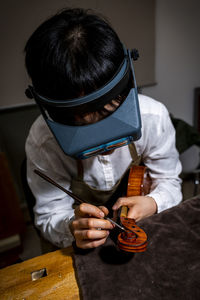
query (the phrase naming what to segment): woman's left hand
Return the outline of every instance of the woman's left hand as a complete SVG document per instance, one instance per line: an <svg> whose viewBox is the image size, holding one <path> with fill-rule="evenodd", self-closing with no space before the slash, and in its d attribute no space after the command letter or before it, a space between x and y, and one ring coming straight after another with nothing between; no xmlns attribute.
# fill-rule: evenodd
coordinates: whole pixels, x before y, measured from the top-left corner
<svg viewBox="0 0 200 300"><path fill-rule="evenodd" d="M127 216L128 218L132 218L135 219L136 222L142 219L150 216L156 213L157 211L157 205L155 201L152 197L146 196L133 196L129 197L120 197L113 206L112 208L114 211L114 216L116 211L122 206L126 206L129 208Z"/></svg>

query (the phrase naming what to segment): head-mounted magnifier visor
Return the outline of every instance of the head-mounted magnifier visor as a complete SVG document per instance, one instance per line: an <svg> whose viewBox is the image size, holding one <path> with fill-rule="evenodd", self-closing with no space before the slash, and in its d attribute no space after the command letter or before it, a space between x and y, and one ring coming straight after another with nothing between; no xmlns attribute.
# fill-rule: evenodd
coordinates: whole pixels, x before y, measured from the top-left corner
<svg viewBox="0 0 200 300"><path fill-rule="evenodd" d="M139 139L141 135L141 123L136 83L130 50L125 50L124 60L118 71L112 79L103 87L85 96L74 99L64 100L55 100L44 97L38 94L32 86L25 92L28 97L34 98L39 106L44 118L64 153L72 157L83 159L126 145L135 140ZM65 108L73 113L83 112L85 108L89 106L91 111L96 111L106 104L110 102L118 96L127 86L131 79L132 85L128 94L128 95L121 105L111 114L105 118L93 124L78 126L73 126L59 123L51 120L45 110L45 109L52 108L61 109Z"/></svg>

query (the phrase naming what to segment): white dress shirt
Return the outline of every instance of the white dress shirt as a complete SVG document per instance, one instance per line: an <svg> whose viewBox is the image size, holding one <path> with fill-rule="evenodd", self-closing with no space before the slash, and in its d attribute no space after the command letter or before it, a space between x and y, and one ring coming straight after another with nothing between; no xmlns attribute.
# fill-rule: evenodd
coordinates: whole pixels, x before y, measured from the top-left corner
<svg viewBox="0 0 200 300"><path fill-rule="evenodd" d="M70 189L71 178L77 176L77 167L75 159L65 155L60 148L45 122L42 116L39 116L31 127L26 143L27 166L28 182L33 193L36 199L36 204L34 208L35 216L35 224L41 231L45 238L60 247L65 247L71 244L73 238L69 230L68 223L74 214L72 206L73 199L57 188L42 179L33 172L34 169L38 169L44 172L50 177L67 189ZM178 177L181 171L181 166L178 153L175 147L175 131L170 119L168 112L164 105L147 96L139 95L139 101L142 124L142 137L135 144L138 154L142 156L142 160L149 170L150 175L153 181L151 191L148 195L154 198L157 204L158 209L158 213L179 203L182 199L181 188L181 181ZM83 160L84 174L84 180L89 186L104 190L110 190L123 174L131 162L131 157L128 146L124 146L115 150L111 155L99 155Z"/></svg>

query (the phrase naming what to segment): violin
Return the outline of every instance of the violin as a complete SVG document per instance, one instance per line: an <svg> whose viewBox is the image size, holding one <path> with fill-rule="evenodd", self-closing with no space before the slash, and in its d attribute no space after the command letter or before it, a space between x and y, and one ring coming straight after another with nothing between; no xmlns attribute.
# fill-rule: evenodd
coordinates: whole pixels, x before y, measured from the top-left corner
<svg viewBox="0 0 200 300"><path fill-rule="evenodd" d="M146 251L147 247L147 236L145 232L140 227L136 225L134 218L128 218L127 215L128 211L128 207L122 206L120 217L120 221L122 225L126 230L119 234L117 243L119 249L129 252L142 252ZM130 170L129 174L127 190L127 197L143 195L147 194L150 187L150 181L149 177L145 177L146 170L146 166L133 166Z"/></svg>
<svg viewBox="0 0 200 300"><path fill-rule="evenodd" d="M128 207L124 206L121 208L120 221L123 227L116 223L114 221L107 217L104 218L115 224L117 226L124 230L118 236L118 242L117 242L119 249L129 252L142 252L146 250L147 246L147 236L145 232L141 228L136 225L135 220L131 218L127 218ZM133 196L144 195L148 193L146 188L149 184L149 180L146 180L147 184L144 184L144 176L146 168L142 166L133 166L130 170L129 174L127 192L127 197ZM38 170L34 170L35 173L53 185L60 189L80 203L84 203L84 201L69 191L67 190L45 174Z"/></svg>

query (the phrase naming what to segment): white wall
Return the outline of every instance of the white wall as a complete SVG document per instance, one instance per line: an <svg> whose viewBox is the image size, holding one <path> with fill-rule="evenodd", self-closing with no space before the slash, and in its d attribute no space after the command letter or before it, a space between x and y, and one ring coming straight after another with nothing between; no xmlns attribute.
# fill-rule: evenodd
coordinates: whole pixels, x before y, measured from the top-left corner
<svg viewBox="0 0 200 300"><path fill-rule="evenodd" d="M156 27L155 64L155 74L157 85L151 87L143 88L142 92L147 95L151 96L165 104L174 117L182 119L192 125L194 124L194 87L200 87L200 0L156 0ZM190 172L196 168L199 164L199 147L194 145L186 151L180 157L184 172Z"/></svg>
<svg viewBox="0 0 200 300"><path fill-rule="evenodd" d="M200 87L200 0L157 0L156 7L156 69L155 67L157 85L155 86L143 89L143 93L153 97L165 104L170 112L177 118L180 118L193 125L193 119L194 87Z"/></svg>

